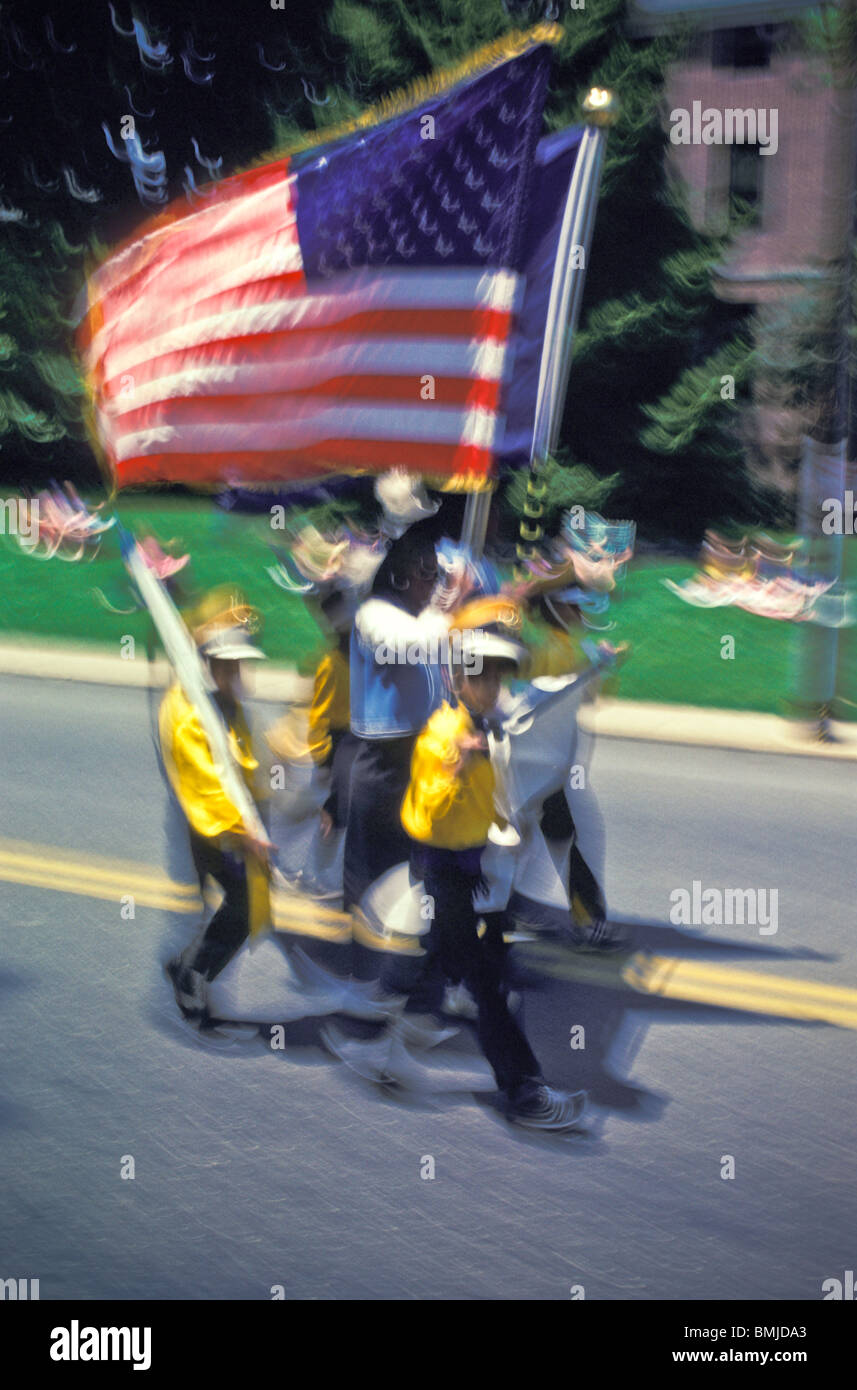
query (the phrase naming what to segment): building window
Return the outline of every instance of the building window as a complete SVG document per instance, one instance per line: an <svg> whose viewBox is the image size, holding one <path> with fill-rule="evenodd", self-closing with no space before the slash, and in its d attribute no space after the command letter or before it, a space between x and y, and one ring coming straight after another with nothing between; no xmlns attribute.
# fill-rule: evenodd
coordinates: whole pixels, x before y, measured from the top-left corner
<svg viewBox="0 0 857 1390"><path fill-rule="evenodd" d="M715 31L713 38L712 61L714 67L745 68L770 67L774 38L773 25L764 25L727 29Z"/></svg>
<svg viewBox="0 0 857 1390"><path fill-rule="evenodd" d="M731 222L740 221L746 225L759 227L761 219L761 205L762 199L760 146L756 144L730 146L729 210Z"/></svg>

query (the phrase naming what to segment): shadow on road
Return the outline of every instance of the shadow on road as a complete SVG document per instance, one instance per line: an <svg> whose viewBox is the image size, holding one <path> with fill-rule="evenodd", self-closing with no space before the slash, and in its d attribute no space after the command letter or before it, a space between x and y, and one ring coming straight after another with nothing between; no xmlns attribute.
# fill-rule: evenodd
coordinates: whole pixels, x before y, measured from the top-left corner
<svg viewBox="0 0 857 1390"><path fill-rule="evenodd" d="M578 1135L578 1152L591 1153L601 1144L604 1121L612 1114L637 1123L656 1123L671 1098L634 1084L629 1078L649 1027L677 1022L776 1025L783 1020L767 1014L659 996L630 988L627 975L628 962L660 957L681 961L712 959L720 968L732 959L739 965L751 958L766 960L831 959L812 950L786 951L767 941L720 940L656 922L632 920L620 924L629 938L629 950L608 955L575 951L558 935L544 934L530 944L514 946L510 961L510 981L523 997L521 1019L548 1081L569 1090L586 1089L593 1108L586 1137ZM492 1078L477 1045L473 1024L457 1019L458 1034L435 1049L407 1048L400 1078L391 1084L367 1078L350 1067L349 1048L355 1043L373 1058L384 1051L384 1025L343 1017L296 1017L277 1025L262 1024L252 1042L200 1038L158 1009L157 1027L181 1035L185 1047L213 1047L239 1062L258 1058L260 1050L271 1051L288 1065L316 1067L324 1060L339 1068L350 1087L372 1102L432 1110L476 1102L489 1118L505 1127L520 1142L539 1146L557 1140L510 1129L499 1105ZM353 971L367 978L366 951L357 962L354 948L301 937L299 943L314 962L342 977ZM332 1056L330 1038L337 1038L344 1051ZM381 961L368 961L369 972L381 970Z"/></svg>

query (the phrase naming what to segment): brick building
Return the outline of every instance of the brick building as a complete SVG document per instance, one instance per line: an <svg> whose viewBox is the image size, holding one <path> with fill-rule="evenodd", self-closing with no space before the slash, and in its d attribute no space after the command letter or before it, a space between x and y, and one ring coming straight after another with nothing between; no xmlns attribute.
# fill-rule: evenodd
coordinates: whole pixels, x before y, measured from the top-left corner
<svg viewBox="0 0 857 1390"><path fill-rule="evenodd" d="M722 299L751 308L756 343L766 354L784 347L783 330L799 316L813 315L807 294L824 294L835 274L851 209L842 174L850 160L857 109L854 86L835 85L829 59L820 44L814 53L789 6L781 6L782 22L724 27L724 20L740 18L740 9L723 0L719 5L701 4L681 59L668 73L664 106L665 129L675 129L670 114L680 109L697 115L695 135L699 139L699 116L709 110L776 113L775 121L767 120L765 138L746 143L670 143L668 156L695 225L708 233L730 233L728 247L713 275L714 290ZM791 386L760 368L755 377L753 407L747 423L747 454L763 481L793 494L802 433L812 422L812 406L797 404ZM628 3L631 32L645 37L663 29L663 19L651 11L670 7L671 0L639 5Z"/></svg>

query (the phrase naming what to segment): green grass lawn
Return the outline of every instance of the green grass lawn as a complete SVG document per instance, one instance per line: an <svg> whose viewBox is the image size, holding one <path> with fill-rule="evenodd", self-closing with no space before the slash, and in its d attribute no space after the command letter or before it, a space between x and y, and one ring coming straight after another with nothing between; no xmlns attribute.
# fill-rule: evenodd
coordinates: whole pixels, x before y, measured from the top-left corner
<svg viewBox="0 0 857 1390"><path fill-rule="evenodd" d="M618 677L616 693L622 698L781 713L791 685L791 652L800 628L787 623L758 618L737 609L699 610L684 604L662 585L664 577L679 581L693 572L693 564L645 559L634 564L614 611L616 625L609 637L630 642L634 652ZM201 590L226 581L238 584L263 615L263 644L271 659L311 670L322 648L323 637L299 598L286 595L273 584L265 570L271 559L266 542L283 538L283 532L272 532L267 518L228 513L206 499L165 496L161 498L120 498L118 511L123 522L140 535L150 530L166 548L192 555L192 584ZM14 540L4 536L0 558L4 598L0 627L5 632L117 646L126 634L143 644L151 628L146 613L121 614L109 611L99 594L119 608L131 606L130 591L115 536L109 532L96 559L72 563L26 557ZM721 657L723 636L734 637L734 660Z"/></svg>
<svg viewBox="0 0 857 1390"><path fill-rule="evenodd" d="M614 605L617 638L631 642L633 654L621 671L617 693L624 698L781 713L791 692L793 651L799 625L758 617L736 608L696 609L676 597L662 584L665 578L679 583L695 572L693 563L647 561L635 564L627 579L621 599ZM722 641L723 637L734 638L733 645ZM734 658L723 655L734 648Z"/></svg>
<svg viewBox="0 0 857 1390"><path fill-rule="evenodd" d="M191 564L180 576L197 593L226 582L238 585L262 614L264 648L271 659L311 669L316 656L323 648L323 637L300 599L287 596L267 577L266 566L275 563L267 546L271 540L283 542L284 532L271 530L267 515L257 517L224 512L213 500L166 496L154 499L120 498L116 509L121 521L140 537L152 533L171 554L191 554ZM0 630L31 634L35 640L64 638L119 648L120 639L127 634L143 644L152 628L147 612L115 613L108 607L130 609L133 593L120 556L116 533L108 532L96 557L69 564L58 559L43 560L25 555L14 540L6 538L0 556L4 597Z"/></svg>

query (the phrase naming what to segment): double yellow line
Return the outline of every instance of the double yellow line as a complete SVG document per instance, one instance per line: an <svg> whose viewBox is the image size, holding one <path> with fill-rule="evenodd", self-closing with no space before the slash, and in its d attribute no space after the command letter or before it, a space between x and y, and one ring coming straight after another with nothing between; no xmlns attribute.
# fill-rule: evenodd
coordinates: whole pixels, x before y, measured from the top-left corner
<svg viewBox="0 0 857 1390"><path fill-rule="evenodd" d="M552 942L536 942L526 948L529 957L553 976L605 988L626 989L644 995L800 1021L822 1022L857 1031L857 989L684 959L678 957L635 952L629 956L599 957L595 955L578 955Z"/></svg>
<svg viewBox="0 0 857 1390"><path fill-rule="evenodd" d="M0 838L0 880L122 904L123 900L133 899L134 908L145 907L177 913L200 914L203 904L197 883L178 883L161 871L142 863L82 854L62 848ZM275 925L279 929L333 941L351 940L350 915L320 905L310 898L283 894L274 894Z"/></svg>
<svg viewBox="0 0 857 1390"><path fill-rule="evenodd" d="M134 905L176 912L199 911L201 901L197 884L177 884L164 873L138 862L82 854L59 847L36 845L0 837L0 880L119 903L125 897L133 897Z"/></svg>
<svg viewBox="0 0 857 1390"><path fill-rule="evenodd" d="M857 1031L857 989L642 952L624 956L581 955L553 942L537 941L526 947L527 956L554 976L604 988L623 989L644 995L795 1020L821 1022ZM196 883L177 883L161 871L142 863L89 855L58 847L0 838L0 880L117 903L133 898L134 906L197 915L203 906ZM296 893L274 892L274 924L278 930L344 944L354 939L373 948L408 952L419 951L419 942L407 937L386 942L371 934L358 918Z"/></svg>
<svg viewBox="0 0 857 1390"><path fill-rule="evenodd" d="M857 989L720 966L707 962L695 962L681 959L637 954L623 968L623 978L630 988L661 997L798 1020L822 1022L857 1030Z"/></svg>

